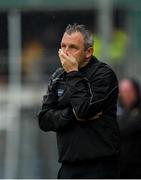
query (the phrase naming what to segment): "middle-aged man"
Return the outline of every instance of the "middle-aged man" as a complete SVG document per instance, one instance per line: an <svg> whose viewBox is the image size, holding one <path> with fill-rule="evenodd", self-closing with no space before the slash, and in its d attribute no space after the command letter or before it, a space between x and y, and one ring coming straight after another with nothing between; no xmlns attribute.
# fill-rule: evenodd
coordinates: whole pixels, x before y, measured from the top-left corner
<svg viewBox="0 0 141 180"><path fill-rule="evenodd" d="M38 116L40 128L44 131L55 131L57 135L57 139L59 156L59 160L62 164L58 174L58 178L119 178L119 146L120 142L118 125L116 119L116 115L118 92L118 82L115 74L111 68L106 64L99 61L94 57L92 56L93 52L93 39L91 34L87 28L83 25L75 24L71 25L68 25L63 35L61 43L61 48L59 51L59 57L63 68L58 68L52 76L48 88L47 94L44 96L42 108Z"/></svg>

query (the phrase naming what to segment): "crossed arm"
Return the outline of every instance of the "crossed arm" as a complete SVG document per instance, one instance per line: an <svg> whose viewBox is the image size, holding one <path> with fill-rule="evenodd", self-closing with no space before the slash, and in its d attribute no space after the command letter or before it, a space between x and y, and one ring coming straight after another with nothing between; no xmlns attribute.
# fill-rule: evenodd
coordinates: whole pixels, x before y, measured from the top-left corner
<svg viewBox="0 0 141 180"><path fill-rule="evenodd" d="M68 101L68 105L64 109L60 109L58 105L58 101L56 95L55 95L51 83L49 86L47 95L45 96L44 97L42 108L38 116L40 128L45 131L61 131L71 127L74 125L75 121L83 121L94 120L97 115L99 115L104 107L105 103L109 97L110 96L115 96L115 99L118 94L118 87L116 77L114 77L112 73L109 69L105 69L107 70L101 68L95 75L96 76L91 78L91 82L85 78L84 78L80 72L71 72L67 74L67 77L66 82L70 96L70 98Z"/></svg>

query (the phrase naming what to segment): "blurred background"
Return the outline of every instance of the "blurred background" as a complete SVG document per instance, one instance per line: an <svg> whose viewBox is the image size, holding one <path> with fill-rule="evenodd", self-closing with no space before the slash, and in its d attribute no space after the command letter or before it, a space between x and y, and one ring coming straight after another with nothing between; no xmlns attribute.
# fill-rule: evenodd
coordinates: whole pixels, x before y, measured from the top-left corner
<svg viewBox="0 0 141 180"><path fill-rule="evenodd" d="M111 65L117 74L119 80L127 75L135 78L141 82L141 25L140 21L141 17L141 1L137 0L74 0L76 1L65 0L0 0L0 178L56 178L59 165L57 161L57 151L55 133L51 132L47 133L42 132L38 126L37 114L40 108L42 101L42 97L46 92L49 78L56 68L60 65L58 57L58 50L60 46L60 41L65 27L70 23L78 22L87 25L94 35L94 40L95 56Z"/></svg>

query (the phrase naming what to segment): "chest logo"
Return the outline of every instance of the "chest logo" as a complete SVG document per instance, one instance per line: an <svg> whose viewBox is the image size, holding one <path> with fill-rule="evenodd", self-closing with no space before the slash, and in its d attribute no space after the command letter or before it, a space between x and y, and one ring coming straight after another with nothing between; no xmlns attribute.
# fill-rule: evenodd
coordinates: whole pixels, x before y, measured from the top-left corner
<svg viewBox="0 0 141 180"><path fill-rule="evenodd" d="M58 97L61 97L63 95L64 91L64 89L58 89L57 92Z"/></svg>

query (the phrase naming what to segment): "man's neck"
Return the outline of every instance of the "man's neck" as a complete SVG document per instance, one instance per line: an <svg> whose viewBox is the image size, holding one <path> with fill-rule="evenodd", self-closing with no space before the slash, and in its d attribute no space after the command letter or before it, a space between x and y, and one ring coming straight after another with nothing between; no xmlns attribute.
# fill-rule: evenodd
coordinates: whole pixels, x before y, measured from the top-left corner
<svg viewBox="0 0 141 180"><path fill-rule="evenodd" d="M88 59L87 59L79 65L79 69L86 66L89 62L91 58L90 58Z"/></svg>

